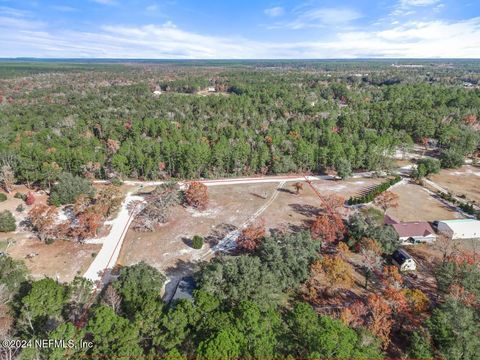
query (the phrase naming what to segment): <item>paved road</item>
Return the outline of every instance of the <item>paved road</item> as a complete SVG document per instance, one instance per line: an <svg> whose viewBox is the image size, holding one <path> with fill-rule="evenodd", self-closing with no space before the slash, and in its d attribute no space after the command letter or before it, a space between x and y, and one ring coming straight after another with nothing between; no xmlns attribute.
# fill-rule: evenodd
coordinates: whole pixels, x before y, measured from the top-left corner
<svg viewBox="0 0 480 360"><path fill-rule="evenodd" d="M105 284L97 284L101 279L103 272L113 268L116 263L127 231L134 217L133 214L129 214L128 205L133 201L143 201L142 197L133 195L128 193L116 218L111 221L105 223L112 226L108 235L102 238L87 240L86 243L99 243L103 246L83 276L95 283L98 287L102 287ZM103 278L104 282L108 280L108 276Z"/></svg>

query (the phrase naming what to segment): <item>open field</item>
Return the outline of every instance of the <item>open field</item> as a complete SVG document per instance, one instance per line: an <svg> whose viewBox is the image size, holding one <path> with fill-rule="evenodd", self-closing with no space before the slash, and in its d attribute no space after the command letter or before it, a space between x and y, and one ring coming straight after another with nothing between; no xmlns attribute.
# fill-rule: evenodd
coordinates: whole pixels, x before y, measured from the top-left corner
<svg viewBox="0 0 480 360"><path fill-rule="evenodd" d="M455 209L442 202L441 199L430 193L421 186L413 184L401 184L392 188L391 191L399 195L399 206L388 210L386 213L398 221L430 221L462 218L461 214L455 211Z"/></svg>
<svg viewBox="0 0 480 360"><path fill-rule="evenodd" d="M100 245L82 244L70 241L62 241L58 240L51 244L46 244L33 237L28 237L28 234L15 234L9 237L14 240L14 244L8 248L7 252L12 258L24 260L32 277L36 279L48 277L64 282L68 282L74 279L75 276L81 276L88 267L101 246ZM26 257L30 254L36 254L33 258L29 259Z"/></svg>
<svg viewBox="0 0 480 360"><path fill-rule="evenodd" d="M22 227L21 223L25 218L29 210L36 205L41 204L45 204L47 199L45 192L34 192L35 200L35 204L31 206L27 206L23 200L13 197L16 192L25 194L30 190L26 187L17 185L11 193L7 194L7 200L0 203L0 211L8 210L14 215L17 225L17 230L12 233L0 233L0 251L4 251L10 255L14 259L24 260L32 277L36 279L46 277L51 277L60 281L65 282L71 281L76 276L81 276L88 267L101 247L101 245L82 244L72 241L56 241L51 244L46 244L42 242L34 235ZM19 205L23 206L24 210L20 212L16 210Z"/></svg>
<svg viewBox="0 0 480 360"><path fill-rule="evenodd" d="M211 248L228 234L239 228L254 217L264 220L267 228L271 229L292 227L296 229L306 227L320 209L319 199L311 188L305 182L303 191L296 195L291 182L287 183L269 183L214 186L209 188L210 203L208 209L201 212L179 206L172 211L171 220L155 232L145 233L130 230L127 234L119 259L119 264L125 266L144 261L165 272L170 279L177 279L191 272L197 261L206 260L213 255ZM321 194L334 193L347 197L362 193L383 180L380 179L351 179L347 181L317 180L312 184ZM190 245L191 238L196 234L205 237L207 243L202 250L194 250Z"/></svg>
<svg viewBox="0 0 480 360"><path fill-rule="evenodd" d="M473 200L480 203L480 167L476 166L466 165L459 169L444 169L438 174L430 176L431 180L447 190L458 196L465 195L468 200Z"/></svg>

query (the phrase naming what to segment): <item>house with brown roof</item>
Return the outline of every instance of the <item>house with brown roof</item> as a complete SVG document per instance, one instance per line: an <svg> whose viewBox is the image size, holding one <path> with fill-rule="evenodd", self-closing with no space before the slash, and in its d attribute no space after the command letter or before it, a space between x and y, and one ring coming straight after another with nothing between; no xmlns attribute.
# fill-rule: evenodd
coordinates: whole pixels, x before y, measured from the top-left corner
<svg viewBox="0 0 480 360"><path fill-rule="evenodd" d="M398 235L401 243L406 245L410 244L423 243L433 243L436 239L436 233L428 222L422 221L424 222L402 222L389 224L394 228Z"/></svg>

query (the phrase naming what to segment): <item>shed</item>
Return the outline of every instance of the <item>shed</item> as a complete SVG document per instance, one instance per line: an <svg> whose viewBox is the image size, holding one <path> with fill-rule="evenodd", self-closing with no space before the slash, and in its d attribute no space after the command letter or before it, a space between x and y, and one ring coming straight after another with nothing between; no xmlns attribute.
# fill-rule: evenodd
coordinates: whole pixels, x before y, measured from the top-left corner
<svg viewBox="0 0 480 360"><path fill-rule="evenodd" d="M191 300L193 297L193 291L195 288L195 282L194 278L190 276L187 276L182 278L178 284L174 294L171 300L172 301L174 301L184 299Z"/></svg>
<svg viewBox="0 0 480 360"><path fill-rule="evenodd" d="M400 271L415 271L416 269L416 265L415 261L405 250L401 249L395 251L392 255L392 262L398 267Z"/></svg>
<svg viewBox="0 0 480 360"><path fill-rule="evenodd" d="M209 92L216 92L216 88L212 86L210 87L208 87L207 90Z"/></svg>
<svg viewBox="0 0 480 360"><path fill-rule="evenodd" d="M436 240L436 236L435 232L431 226L428 222L403 222L397 223L390 224L395 230L399 236L399 240L404 244L428 243L432 243Z"/></svg>
<svg viewBox="0 0 480 360"><path fill-rule="evenodd" d="M438 231L444 234L453 240L458 239L475 239L480 238L480 221L472 219L458 219L454 220L449 220L439 221L437 227Z"/></svg>

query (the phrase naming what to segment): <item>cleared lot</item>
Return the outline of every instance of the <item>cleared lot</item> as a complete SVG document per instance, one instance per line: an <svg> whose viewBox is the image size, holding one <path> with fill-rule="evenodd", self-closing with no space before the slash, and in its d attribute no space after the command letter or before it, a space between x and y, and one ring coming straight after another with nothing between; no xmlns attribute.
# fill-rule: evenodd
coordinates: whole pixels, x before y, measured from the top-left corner
<svg viewBox="0 0 480 360"><path fill-rule="evenodd" d="M287 182L278 190L279 183L274 183L231 185L209 187L210 202L207 210L201 212L179 206L172 211L170 221L155 232L145 233L130 230L124 243L119 260L120 265L130 265L143 260L165 272L174 271L183 264L208 258L211 254L208 249L230 232L237 229L261 209L266 208L258 217L264 219L267 227L272 229L287 226L303 227L307 225L309 220L319 211L320 201L308 184L303 183L304 188L297 196L291 182ZM319 192L323 194L336 193L347 198L361 193L383 180L377 179L352 179L348 181L321 180L312 182ZM190 240L195 235L202 235L209 243L201 250L195 250L190 247Z"/></svg>
<svg viewBox="0 0 480 360"><path fill-rule="evenodd" d="M476 166L466 165L459 169L444 169L438 174L431 176L431 180L446 189L458 196L465 195L467 199L476 201L476 202L480 203L480 167Z"/></svg>
<svg viewBox="0 0 480 360"><path fill-rule="evenodd" d="M75 276L81 276L93 260L101 245L82 244L70 241L63 241L59 240L49 245L41 242L36 238L28 237L28 234L16 234L12 236L2 236L2 240L9 238L13 239L14 243L8 248L7 252L12 258L24 260L31 276L35 279L46 277L57 279L62 282L68 282L74 279ZM28 259L28 255L34 256Z"/></svg>
<svg viewBox="0 0 480 360"><path fill-rule="evenodd" d="M429 192L421 186L413 184L403 184L393 187L391 191L399 195L399 206L388 210L387 214L399 221L430 221L462 218L461 214L455 211L455 209L441 201L441 199Z"/></svg>
<svg viewBox="0 0 480 360"><path fill-rule="evenodd" d="M23 186L16 186L15 190L11 193L7 195L7 200L0 204L0 211L9 210L15 217L17 224L17 231L10 233L0 233L0 251L4 251L10 255L14 259L24 260L31 276L36 279L46 277L50 277L63 282L71 281L77 275L81 276L88 267L101 246L82 244L70 241L56 241L51 244L46 244L29 232L22 229L20 224L25 218L27 213L34 206L26 206L24 201L13 196L17 192L25 194L30 190ZM35 199L35 205L45 203L47 198L45 193L41 192L39 193L34 193ZM16 210L19 205L23 206L24 210L20 212Z"/></svg>

